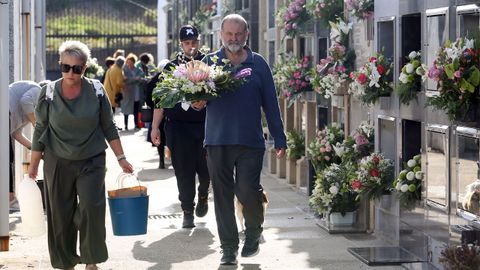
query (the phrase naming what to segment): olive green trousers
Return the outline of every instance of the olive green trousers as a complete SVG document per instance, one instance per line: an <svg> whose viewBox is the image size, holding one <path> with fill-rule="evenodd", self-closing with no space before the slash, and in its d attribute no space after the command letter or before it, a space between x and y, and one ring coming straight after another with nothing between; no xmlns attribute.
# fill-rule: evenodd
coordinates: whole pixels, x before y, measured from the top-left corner
<svg viewBox="0 0 480 270"><path fill-rule="evenodd" d="M44 175L47 186L46 193L47 201L48 243L51 265L55 268L65 269L73 267L78 263L91 264L100 263L107 260L108 254L105 241L106 237L105 220L105 175L106 171L105 162L105 151L93 157L83 160L68 160L57 157L50 151L46 150L44 157ZM77 255L77 244L78 234L80 238L80 256Z"/></svg>

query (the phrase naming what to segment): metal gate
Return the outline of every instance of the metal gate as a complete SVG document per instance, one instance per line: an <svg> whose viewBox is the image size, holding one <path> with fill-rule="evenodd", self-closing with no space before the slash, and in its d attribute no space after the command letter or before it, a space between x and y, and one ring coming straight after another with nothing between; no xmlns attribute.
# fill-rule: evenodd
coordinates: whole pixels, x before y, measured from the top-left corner
<svg viewBox="0 0 480 270"><path fill-rule="evenodd" d="M72 1L64 0L47 0L47 9L46 61L47 79L55 80L61 76L58 63L59 58L58 51L60 44L66 40L78 40L87 44L91 51L92 58L97 58L99 65L103 66L105 57L112 56L117 49L124 49L126 54L131 53L138 55L145 52L152 54L156 60L157 48L156 40L157 36L157 0L105 0L101 1L95 0Z"/></svg>

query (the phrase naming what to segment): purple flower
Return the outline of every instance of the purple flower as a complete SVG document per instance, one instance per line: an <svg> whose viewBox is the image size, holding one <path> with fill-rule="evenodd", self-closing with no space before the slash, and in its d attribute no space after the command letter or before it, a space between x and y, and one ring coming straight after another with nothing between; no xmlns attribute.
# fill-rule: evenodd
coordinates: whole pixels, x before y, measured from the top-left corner
<svg viewBox="0 0 480 270"><path fill-rule="evenodd" d="M243 69L237 73L235 74L234 79L238 80L242 79L251 75L251 70L253 69L249 68L244 68L246 69Z"/></svg>

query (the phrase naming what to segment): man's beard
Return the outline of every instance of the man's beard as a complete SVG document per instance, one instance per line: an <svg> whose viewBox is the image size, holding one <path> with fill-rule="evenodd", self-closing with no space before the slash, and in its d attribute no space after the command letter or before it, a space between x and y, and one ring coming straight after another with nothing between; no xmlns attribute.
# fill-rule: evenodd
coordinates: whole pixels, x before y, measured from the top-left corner
<svg viewBox="0 0 480 270"><path fill-rule="evenodd" d="M229 43L222 40L222 44L223 43L225 48L231 52L234 53L238 53L246 44L246 39L244 42L240 43L233 43L235 42Z"/></svg>

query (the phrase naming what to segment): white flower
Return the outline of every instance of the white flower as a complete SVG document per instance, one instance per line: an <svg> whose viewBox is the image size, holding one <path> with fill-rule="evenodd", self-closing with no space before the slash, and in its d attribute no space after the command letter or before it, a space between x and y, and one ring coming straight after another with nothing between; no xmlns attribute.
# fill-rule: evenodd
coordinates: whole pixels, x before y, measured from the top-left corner
<svg viewBox="0 0 480 270"><path fill-rule="evenodd" d="M396 190L400 191L402 186L403 185L399 182L397 182L396 187L395 186Z"/></svg>
<svg viewBox="0 0 480 270"><path fill-rule="evenodd" d="M411 172L408 172L406 176L407 180L411 181L415 179L415 173L413 171L409 171Z"/></svg>
<svg viewBox="0 0 480 270"><path fill-rule="evenodd" d="M409 74L413 73L414 69L414 67L412 63L408 63L405 67L406 67L406 72Z"/></svg>
<svg viewBox="0 0 480 270"><path fill-rule="evenodd" d="M371 73L369 76L370 81L369 83L369 87L373 87L374 86L378 88L380 87L379 82L381 76L378 71L376 66L375 63L369 63L370 67Z"/></svg>
<svg viewBox="0 0 480 270"><path fill-rule="evenodd" d="M462 50L474 48L474 39L469 39L465 38L465 44L463 49L462 47Z"/></svg>
<svg viewBox="0 0 480 270"><path fill-rule="evenodd" d="M412 159L407 162L407 166L411 168L415 167L417 164L417 162L413 159Z"/></svg>
<svg viewBox="0 0 480 270"><path fill-rule="evenodd" d="M407 184L403 184L400 189L401 192L407 192L409 190L409 186Z"/></svg>
<svg viewBox="0 0 480 270"><path fill-rule="evenodd" d="M416 58L418 54L417 53L416 51L411 51L413 52L410 52L409 56L408 54L409 59L413 60L414 59Z"/></svg>
<svg viewBox="0 0 480 270"><path fill-rule="evenodd" d="M338 187L334 185L335 186L331 186L329 189L329 192L334 195L336 195L338 192Z"/></svg>
<svg viewBox="0 0 480 270"><path fill-rule="evenodd" d="M405 73L401 73L399 77L399 81L403 83L404 84L406 84L408 81L408 77Z"/></svg>
<svg viewBox="0 0 480 270"><path fill-rule="evenodd" d="M423 172L421 171L419 171L415 173L415 178L419 180L423 179Z"/></svg>
<svg viewBox="0 0 480 270"><path fill-rule="evenodd" d="M459 53L460 53L458 49L452 46L452 48L446 48L445 51L446 55L447 53L447 57L453 60L457 59L459 55Z"/></svg>
<svg viewBox="0 0 480 270"><path fill-rule="evenodd" d="M342 157L345 152L345 147L343 146L339 143L338 142L336 146L333 146L335 152L337 156Z"/></svg>

